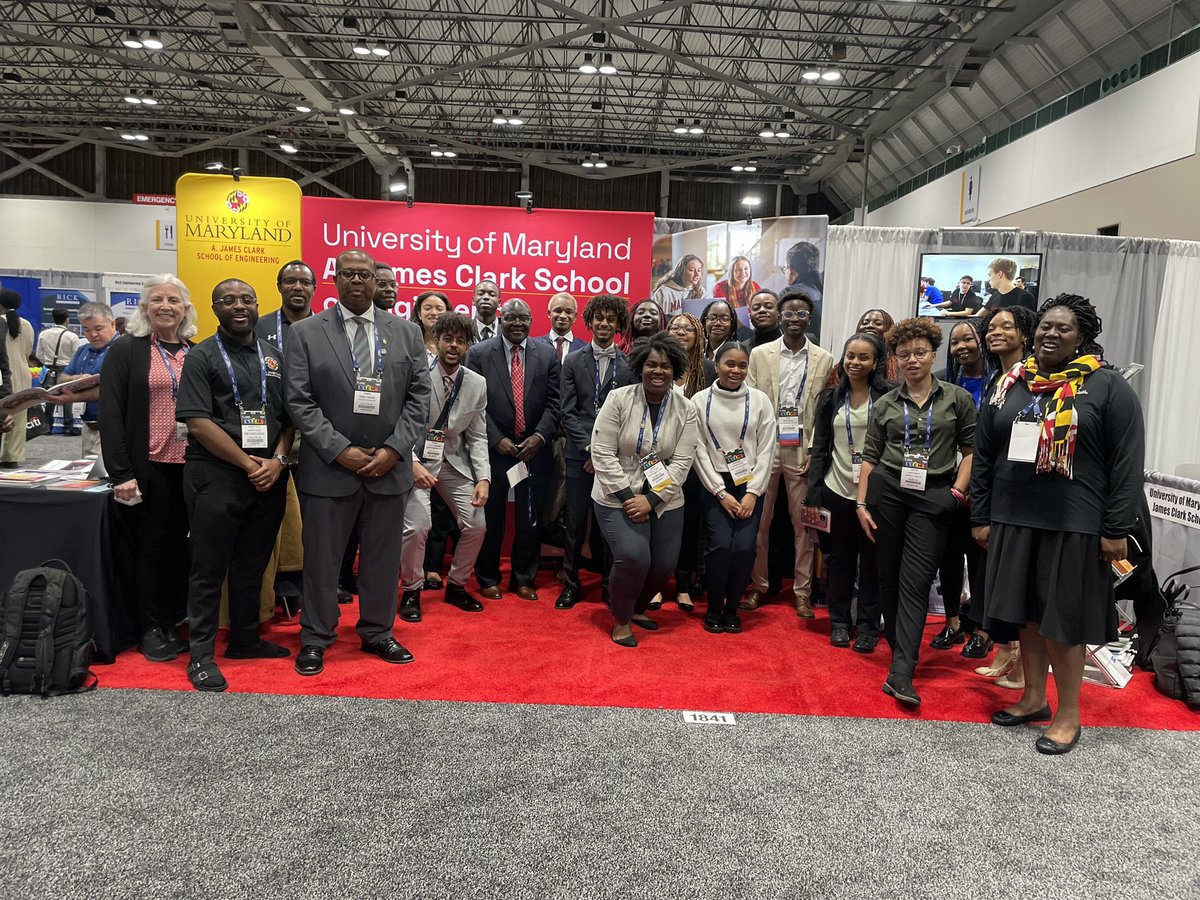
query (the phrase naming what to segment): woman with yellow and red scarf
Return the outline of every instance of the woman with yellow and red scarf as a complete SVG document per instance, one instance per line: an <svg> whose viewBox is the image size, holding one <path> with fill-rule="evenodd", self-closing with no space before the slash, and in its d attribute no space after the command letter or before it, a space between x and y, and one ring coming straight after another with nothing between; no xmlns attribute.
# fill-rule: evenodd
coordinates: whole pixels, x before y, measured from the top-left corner
<svg viewBox="0 0 1200 900"><path fill-rule="evenodd" d="M1143 484L1144 428L1139 401L1123 377L1104 363L1097 339L1103 326L1090 300L1063 293L1041 307L1034 328L1033 355L1002 376L978 423L971 486L973 535L988 550L984 621L1019 626L1025 687L1020 701L992 715L994 724L1008 726L1051 721L1035 745L1038 752L1055 755L1071 751L1081 736L1079 701L1086 645L1106 643L1117 635L1111 562L1127 556L1127 537L1138 515ZM1048 671L1052 665L1059 704L1053 715L1046 696Z"/></svg>

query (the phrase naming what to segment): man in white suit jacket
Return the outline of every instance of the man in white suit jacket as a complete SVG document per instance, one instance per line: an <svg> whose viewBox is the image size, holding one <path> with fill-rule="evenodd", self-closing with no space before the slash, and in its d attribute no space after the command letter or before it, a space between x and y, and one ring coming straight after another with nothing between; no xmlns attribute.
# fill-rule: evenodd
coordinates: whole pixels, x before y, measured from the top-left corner
<svg viewBox="0 0 1200 900"><path fill-rule="evenodd" d="M415 487L405 511L401 568L402 599L400 617L407 622L421 621L420 591L424 581L424 562L426 543L431 524L430 490L436 488L457 521L461 534L455 550L445 589L445 601L466 612L480 612L485 607L466 591L466 581L474 566L486 531L484 510L489 494L491 476L486 423L487 387L484 377L462 365L468 350L478 334L470 317L446 312L436 320L433 331L437 344L437 361L429 368L430 398L424 437L417 442L412 465Z"/></svg>
<svg viewBox="0 0 1200 900"><path fill-rule="evenodd" d="M762 509L752 581L754 586L742 603L742 608L755 609L767 591L769 535L781 478L785 482L789 512L795 534L794 600L797 613L801 618L812 618L811 585L813 545L802 518L807 489L807 474L814 427L816 398L824 388L833 360L832 355L805 337L815 308L814 299L806 287L791 287L780 296L782 338L755 348L750 355L747 384L764 392L772 401L778 418L780 447L762 501Z"/></svg>

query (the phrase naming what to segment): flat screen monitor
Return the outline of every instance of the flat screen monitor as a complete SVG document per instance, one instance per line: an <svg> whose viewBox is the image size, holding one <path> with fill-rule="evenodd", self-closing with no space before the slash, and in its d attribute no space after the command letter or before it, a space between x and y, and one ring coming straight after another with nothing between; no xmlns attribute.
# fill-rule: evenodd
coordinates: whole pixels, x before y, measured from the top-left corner
<svg viewBox="0 0 1200 900"><path fill-rule="evenodd" d="M1000 295L989 279L989 265L998 260L1010 260L1013 265L1015 284L1029 295L1035 309L1038 303L1040 277L1042 273L1042 254L1002 254L927 253L921 255L915 306L917 315L935 318L964 318L984 315L989 307L998 302ZM963 293L967 278L971 286Z"/></svg>

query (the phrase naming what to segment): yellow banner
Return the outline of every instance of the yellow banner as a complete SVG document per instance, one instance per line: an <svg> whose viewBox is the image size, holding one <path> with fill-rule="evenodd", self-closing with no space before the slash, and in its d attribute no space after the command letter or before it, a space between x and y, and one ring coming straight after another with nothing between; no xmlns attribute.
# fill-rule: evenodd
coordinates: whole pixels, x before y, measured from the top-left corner
<svg viewBox="0 0 1200 900"><path fill-rule="evenodd" d="M211 308L211 293L216 284L235 277L253 286L258 296L260 316L280 305L275 276L282 265L301 256L301 190L297 183L289 179L243 176L237 182L229 175L189 173L180 177L176 185L177 243L178 275L188 287L198 315L199 338L210 336L218 326Z"/></svg>

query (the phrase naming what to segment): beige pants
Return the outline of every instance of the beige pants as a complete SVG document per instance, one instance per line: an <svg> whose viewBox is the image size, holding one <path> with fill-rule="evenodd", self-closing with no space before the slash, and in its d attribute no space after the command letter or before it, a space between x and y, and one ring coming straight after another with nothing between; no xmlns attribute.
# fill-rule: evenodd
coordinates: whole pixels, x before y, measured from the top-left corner
<svg viewBox="0 0 1200 900"><path fill-rule="evenodd" d="M3 436L3 448L0 458L4 462L16 462L24 464L26 455L26 443L27 411L23 410L13 415L14 424L11 431Z"/></svg>
<svg viewBox="0 0 1200 900"><path fill-rule="evenodd" d="M762 513L756 547L756 558L752 576L754 588L764 593L768 586L768 553L771 524L781 478L786 486L789 513L795 533L795 554L794 593L797 598L810 598L814 551L814 546L810 532L804 527L802 516L808 485L807 477L800 474L797 467L778 464L769 479L766 490L760 501L762 505Z"/></svg>
<svg viewBox="0 0 1200 900"><path fill-rule="evenodd" d="M81 455L85 457L93 455L99 455L101 451L101 440L99 426L94 423L84 423L82 427L82 448Z"/></svg>

